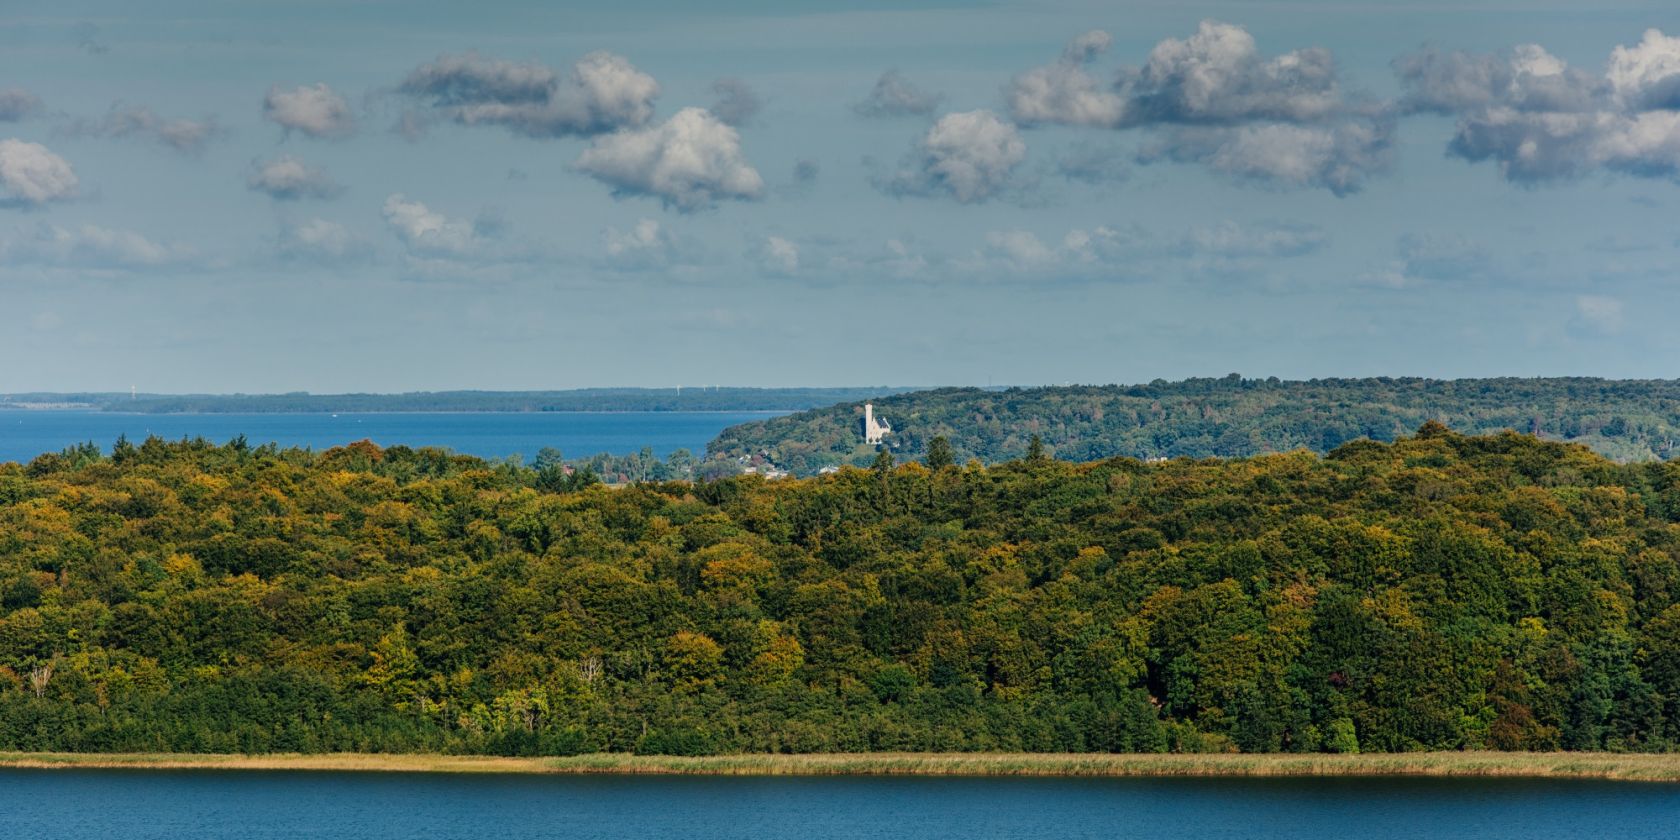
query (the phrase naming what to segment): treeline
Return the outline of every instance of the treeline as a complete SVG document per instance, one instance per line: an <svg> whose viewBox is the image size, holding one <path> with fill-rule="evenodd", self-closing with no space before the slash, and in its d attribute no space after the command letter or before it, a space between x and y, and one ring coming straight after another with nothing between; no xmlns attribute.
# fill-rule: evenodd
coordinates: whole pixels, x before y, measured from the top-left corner
<svg viewBox="0 0 1680 840"><path fill-rule="evenodd" d="M550 463L529 467L365 442L323 452L152 440L102 453L92 445L0 468L0 749L96 751L436 751L551 755L601 750L670 753L932 750L1085 751L1539 749L1672 750L1680 741L1680 463L1615 464L1582 448L1515 434L1467 438L1433 423L1393 444L1353 441L1322 457L1305 452L1231 460L1060 462L1043 454L991 467L877 463L812 480L733 479L606 488Z"/></svg>
<svg viewBox="0 0 1680 840"><path fill-rule="evenodd" d="M109 411L145 413L328 413L375 412L700 411L796 411L866 398L881 393L899 393L909 389L897 388L700 388L603 388L556 391L460 391L389 394L312 394L308 393L205 395L54 394L41 393L6 395L0 403L73 404L87 404Z"/></svg>
<svg viewBox="0 0 1680 840"><path fill-rule="evenodd" d="M1611 380L1579 378L1433 380L1413 378L1323 379L1299 382L1231 376L1139 385L1052 387L1003 390L943 389L894 395L874 394L877 411L896 428L887 443L903 458L920 458L931 437L946 436L959 458L995 463L1021 457L1036 434L1057 457L1073 460L1108 458L1238 457L1304 448L1322 453L1355 439L1393 440L1431 419L1471 434L1514 430L1552 440L1579 442L1617 461L1662 460L1680 454L1680 380ZM861 400L726 429L708 448L718 460L757 455L798 474L811 474L828 465L867 464L875 455L860 433Z"/></svg>

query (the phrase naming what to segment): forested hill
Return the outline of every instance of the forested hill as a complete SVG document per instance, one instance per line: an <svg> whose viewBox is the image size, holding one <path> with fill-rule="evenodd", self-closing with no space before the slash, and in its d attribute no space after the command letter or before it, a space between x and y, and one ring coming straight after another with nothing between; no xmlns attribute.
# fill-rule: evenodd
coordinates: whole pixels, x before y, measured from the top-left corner
<svg viewBox="0 0 1680 840"><path fill-rule="evenodd" d="M1430 419L1464 433L1515 430L1553 440L1579 442L1618 461L1661 460L1680 453L1680 380L1609 380L1582 378L1436 380L1413 378L1330 379L1293 381L1243 379L1233 376L1131 386L1078 386L996 390L942 389L876 397L876 408L895 428L888 441L900 457L919 458L932 436L947 436L959 462L975 457L988 464L1021 457L1036 434L1056 457L1068 459L1242 456L1304 448L1322 453L1357 438L1390 441ZM779 467L804 475L833 464L867 465L874 456L860 432L861 400L726 429L708 448L716 458L762 455Z"/></svg>
<svg viewBox="0 0 1680 840"><path fill-rule="evenodd" d="M904 388L830 387L784 388L705 387L701 388L599 388L553 391L451 391L386 394L364 393L328 394L211 394L189 395L90 393L36 393L0 395L0 408L36 406L79 406L119 412L152 413L322 413L345 412L515 412L576 411L793 411L911 390Z"/></svg>
<svg viewBox="0 0 1680 840"><path fill-rule="evenodd" d="M731 479L605 489L547 470L364 442L322 453L154 440L104 456L92 446L0 468L0 750L185 751L711 752L921 750L1146 751L1157 750L1676 749L1680 732L1680 463L1616 465L1584 449L1521 436L1463 437L1432 424L1397 444L1351 442L1324 458L1305 452L1232 460L1062 462L1041 458L990 467L887 465L810 480Z"/></svg>

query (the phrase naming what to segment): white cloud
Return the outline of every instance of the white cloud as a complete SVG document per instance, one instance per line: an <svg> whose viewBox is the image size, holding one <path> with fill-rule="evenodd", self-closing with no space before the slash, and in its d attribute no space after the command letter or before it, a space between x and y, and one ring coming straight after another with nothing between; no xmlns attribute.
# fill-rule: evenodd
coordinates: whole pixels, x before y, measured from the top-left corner
<svg viewBox="0 0 1680 840"><path fill-rule="evenodd" d="M442 56L413 70L397 90L423 103L435 113L464 125L501 125L514 133L537 138L589 135L642 126L651 119L659 87L656 81L622 57L605 51L588 54L573 65L570 73L563 76L545 65L480 58L475 52L459 56ZM405 116L404 127L418 131L419 121Z"/></svg>
<svg viewBox="0 0 1680 840"><path fill-rule="evenodd" d="M658 221L644 217L630 230L622 232L614 228L609 228L606 235L606 247L609 255L616 257L652 252L664 252L669 250L671 243L669 236L662 228Z"/></svg>
<svg viewBox="0 0 1680 840"><path fill-rule="evenodd" d="M1127 112L1127 103L1112 87L1099 81L1086 71L1087 64L1111 46L1112 39L1105 31L1093 30L1071 40L1060 59L1053 64L1032 69L1016 77L1007 92L1012 118L1023 125L1056 124L1110 128L1120 126Z"/></svg>
<svg viewBox="0 0 1680 840"><path fill-rule="evenodd" d="M1341 197L1359 191L1371 174L1389 169L1393 161L1394 123L1388 119L1368 122L1351 121L1328 125L1300 125L1276 122L1258 123L1231 128L1181 127L1145 147L1138 158L1144 163L1166 160L1201 163L1220 173L1275 186L1324 188Z"/></svg>
<svg viewBox="0 0 1680 840"><path fill-rule="evenodd" d="M124 138L135 137L153 140L179 152L194 154L201 153L210 140L224 132L214 119L194 120L183 118L164 118L145 106L116 106L111 108L103 118L97 121L83 119L72 122L66 129L67 134L111 138Z"/></svg>
<svg viewBox="0 0 1680 840"><path fill-rule="evenodd" d="M471 223L449 218L430 209L422 202L411 200L402 194L394 194L388 197L383 207L383 215L388 226L414 255L425 257L462 258L471 256L481 249L482 239Z"/></svg>
<svg viewBox="0 0 1680 840"><path fill-rule="evenodd" d="M327 263L342 263L359 261L372 255L372 247L370 243L341 224L320 218L313 218L306 221L284 227L279 235L278 250L282 258Z"/></svg>
<svg viewBox="0 0 1680 840"><path fill-rule="evenodd" d="M272 160L255 162L247 183L250 189L264 193L277 200L295 200L303 198L331 199L343 190L323 169L308 164L290 155L283 155Z"/></svg>
<svg viewBox="0 0 1680 840"><path fill-rule="evenodd" d="M1246 224L1230 221L1195 228L1176 234L1161 234L1135 224L1114 226L1104 225L1070 230L1057 241L1047 242L1034 232L1019 229L988 232L985 247L954 263L959 271L966 274L1001 271L1043 278L1072 277L1132 277L1147 267L1219 273L1247 272L1263 261L1301 257L1316 252L1329 241L1324 230L1312 226L1270 223Z"/></svg>
<svg viewBox="0 0 1680 840"><path fill-rule="evenodd" d="M1399 59L1394 66L1407 93L1402 103L1411 110L1457 115L1458 123L1448 153L1472 162L1494 161L1506 180L1529 185L1574 177L1602 170L1637 176L1680 179L1680 40L1649 29L1638 45L1615 47L1602 76L1575 69L1537 45L1522 45L1500 54L1443 53L1427 50Z"/></svg>
<svg viewBox="0 0 1680 840"><path fill-rule="evenodd" d="M757 250L756 257L761 270L769 274L785 276L795 274L800 268L800 251L797 244L787 239L777 236L767 236Z"/></svg>
<svg viewBox="0 0 1680 840"><path fill-rule="evenodd" d="M1262 56L1253 37L1243 27L1207 20L1187 39L1168 38L1155 45L1142 67L1124 68L1104 80L1093 74L1091 64L1112 44L1107 32L1091 31L1072 40L1055 63L1027 71L1016 78L1007 92L1013 117L1025 126L1052 124L1111 129L1146 129L1154 135L1139 158L1146 163L1161 160L1202 164L1222 173L1274 186L1326 188L1341 196L1358 190L1370 175L1388 169L1392 161L1393 123L1384 106L1353 102L1342 91L1331 52L1320 47L1304 48L1270 58ZM1087 171L1077 167L1063 175L1088 180ZM1115 169L1088 171L1098 180Z"/></svg>
<svg viewBox="0 0 1680 840"><path fill-rule="evenodd" d="M986 109L944 115L926 132L899 170L882 185L890 193L900 195L946 195L962 203L979 203L994 197L1013 185L1013 173L1026 157L1027 148L1016 127Z"/></svg>
<svg viewBox="0 0 1680 840"><path fill-rule="evenodd" d="M986 236L988 250L993 255L1001 258L1018 271L1047 268L1059 262L1062 256L1047 245L1035 234L1022 230L990 231Z"/></svg>
<svg viewBox="0 0 1680 840"><path fill-rule="evenodd" d="M350 136L355 130L354 116L346 100L323 82L312 86L302 86L289 90L283 90L276 86L269 91L264 100L263 107L264 117L290 131L298 131L315 138L341 138Z"/></svg>
<svg viewBox="0 0 1680 840"><path fill-rule="evenodd" d="M192 259L193 251L182 246L156 242L136 232L88 225L71 228L42 224L29 235L22 235L5 240L0 246L0 254L8 262L87 270L124 272L178 266Z"/></svg>
<svg viewBox="0 0 1680 840"><path fill-rule="evenodd" d="M925 91L919 88L897 70L889 70L880 77L866 99L854 106L854 112L866 117L926 116L937 109L943 98L940 94Z"/></svg>
<svg viewBox="0 0 1680 840"><path fill-rule="evenodd" d="M722 200L752 200L761 197L764 185L760 174L744 160L737 131L703 108L685 108L661 124L640 130L629 130L598 136L576 161L575 168L612 186L616 195L646 195L660 198L665 205L686 213L710 207Z"/></svg>
<svg viewBox="0 0 1680 840"><path fill-rule="evenodd" d="M15 139L0 140L0 187L4 194L0 199L0 206L27 207L38 207L50 202L64 200L75 196L79 185L79 180L70 164L43 145Z"/></svg>
<svg viewBox="0 0 1680 840"><path fill-rule="evenodd" d="M1625 108L1637 110L1680 109L1680 37L1669 37L1655 28L1646 31L1641 42L1633 47L1618 46L1612 52L1605 75L1616 97Z"/></svg>

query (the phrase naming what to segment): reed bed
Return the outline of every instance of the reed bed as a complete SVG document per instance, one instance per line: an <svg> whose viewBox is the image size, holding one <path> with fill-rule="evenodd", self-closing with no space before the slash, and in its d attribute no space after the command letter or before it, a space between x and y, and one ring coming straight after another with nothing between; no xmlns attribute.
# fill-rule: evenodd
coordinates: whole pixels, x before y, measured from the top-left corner
<svg viewBox="0 0 1680 840"><path fill-rule="evenodd" d="M1240 754L1069 754L915 753L767 755L685 757L600 754L558 758L516 758L403 754L278 754L256 755L0 753L0 768L105 768L465 773L774 776L1220 777L1391 776L1578 778L1680 782L1680 754L1434 752L1354 755Z"/></svg>

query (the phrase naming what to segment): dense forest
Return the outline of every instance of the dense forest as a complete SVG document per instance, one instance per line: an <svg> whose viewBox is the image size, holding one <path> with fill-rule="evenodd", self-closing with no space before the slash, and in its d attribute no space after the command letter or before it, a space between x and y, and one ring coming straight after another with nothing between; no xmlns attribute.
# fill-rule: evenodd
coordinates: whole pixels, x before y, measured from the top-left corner
<svg viewBox="0 0 1680 840"><path fill-rule="evenodd" d="M1612 459L1622 461L1658 460L1680 455L1680 380L1608 380L1585 378L1431 380L1412 378L1331 379L1292 381L1244 379L1232 376L1133 386L1079 386L998 390L946 389L874 397L878 412L895 426L887 443L904 458L921 457L930 438L946 436L961 462L973 457L990 464L1021 457L1036 434L1056 457L1077 461L1123 456L1140 458L1233 457L1307 449L1325 453L1348 441L1364 438L1389 441L1432 419L1467 433L1490 433L1509 429L1550 439L1583 443ZM709 447L712 458L735 461L756 456L797 474L809 475L828 465L867 465L876 453L861 440L861 400L727 429Z"/></svg>
<svg viewBox="0 0 1680 840"><path fill-rule="evenodd" d="M457 391L390 394L282 394L182 395L95 393L33 393L0 395L0 409L18 405L85 406L109 411L143 413L271 413L633 411L794 411L910 390L903 388L762 388L704 387L700 388L602 388L555 391Z"/></svg>
<svg viewBox="0 0 1680 840"><path fill-rule="evenodd" d="M99 751L443 751L503 753L944 750L1107 751L1379 751L1456 748L1669 750L1680 743L1680 463L1615 464L1583 448L1516 434L1465 437L1432 423L1392 444L1355 440L1322 457L1305 451L1226 460L1059 462L1042 451L998 466L959 465L938 445L929 464L878 462L817 479L638 483L615 490L551 463L538 468L364 442L319 453L197 441L88 446L0 467L0 749Z"/></svg>

